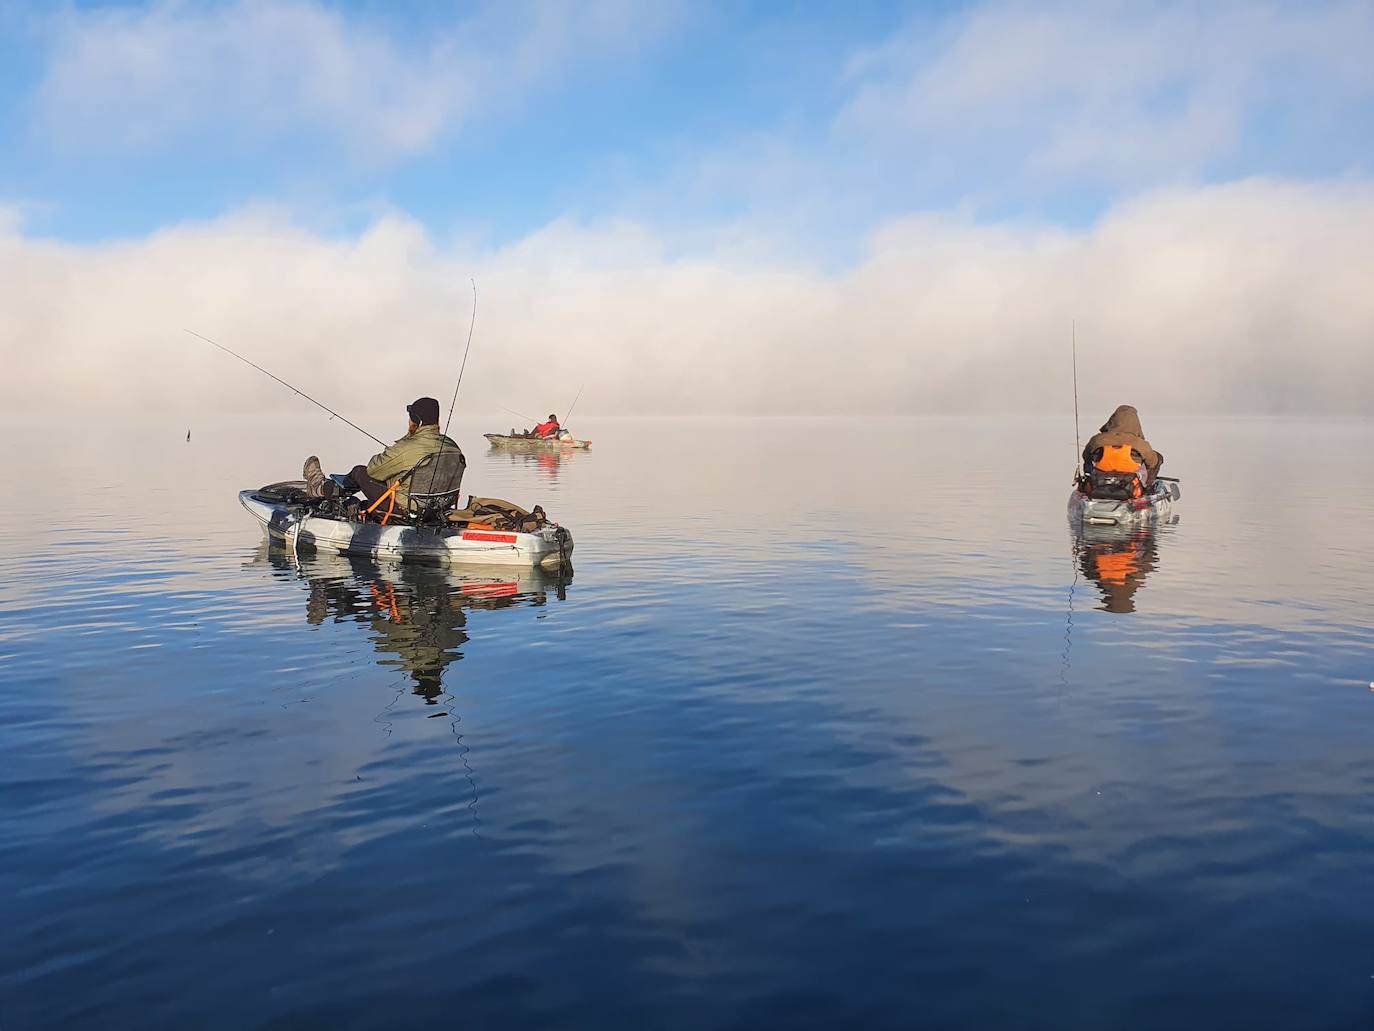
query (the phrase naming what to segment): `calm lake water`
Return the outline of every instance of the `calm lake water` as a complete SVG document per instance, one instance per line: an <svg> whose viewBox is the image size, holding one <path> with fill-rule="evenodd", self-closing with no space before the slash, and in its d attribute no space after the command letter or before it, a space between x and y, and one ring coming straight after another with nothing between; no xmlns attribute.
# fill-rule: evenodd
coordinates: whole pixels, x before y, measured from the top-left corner
<svg viewBox="0 0 1374 1031"><path fill-rule="evenodd" d="M472 492L542 505L577 538L572 581L411 568L268 551L237 489L295 476L310 450L344 470L374 448L337 422L212 418L187 426L10 427L19 476L0 558L0 1027L740 1027L1356 1027L1374 1023L1374 423L1166 419L1145 412L1146 428L1184 489L1176 523L1149 533L1075 541L1064 516L1074 444L1068 420L582 421L594 450L557 459L487 452L475 421L458 424Z"/></svg>

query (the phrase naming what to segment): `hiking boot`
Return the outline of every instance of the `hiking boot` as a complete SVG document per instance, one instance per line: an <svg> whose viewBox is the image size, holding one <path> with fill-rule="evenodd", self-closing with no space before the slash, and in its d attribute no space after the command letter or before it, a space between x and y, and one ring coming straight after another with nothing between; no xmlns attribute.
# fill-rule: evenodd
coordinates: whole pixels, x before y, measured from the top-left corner
<svg viewBox="0 0 1374 1031"><path fill-rule="evenodd" d="M325 489L326 478L322 471L318 457L312 455L305 462L303 468L303 475L306 482L308 496L314 498L321 498L327 496Z"/></svg>

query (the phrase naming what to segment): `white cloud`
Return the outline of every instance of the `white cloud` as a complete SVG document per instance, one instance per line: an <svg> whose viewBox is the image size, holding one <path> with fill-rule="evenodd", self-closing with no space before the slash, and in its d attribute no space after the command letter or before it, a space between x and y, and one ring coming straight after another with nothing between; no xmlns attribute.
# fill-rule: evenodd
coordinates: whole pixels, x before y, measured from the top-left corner
<svg viewBox="0 0 1374 1031"><path fill-rule="evenodd" d="M975 182L991 168L1002 181L1025 175L1042 182L1082 179L1131 186L1176 182L1201 173L1245 146L1248 134L1279 134L1281 144L1299 145L1305 131L1328 132L1328 122L1374 96L1374 6L1360 0L1311 4L1244 2L1158 4L1002 3L976 7L937 29L918 23L882 47L854 56L849 73L855 92L838 119L841 132L920 155L912 174L964 175Z"/></svg>
<svg viewBox="0 0 1374 1031"><path fill-rule="evenodd" d="M478 279L480 312L465 394L471 407L489 410L520 397L562 396L585 379L587 412L857 412L1061 410L1066 394L1068 321L1078 319L1085 405L1108 406L1126 394L1145 411L1366 411L1374 372L1374 311L1368 241L1374 238L1374 184L1317 185L1253 182L1151 195L1118 207L1092 228L1078 233L1024 224L984 225L936 217L896 221L875 235L862 262L842 275L740 255L769 253L767 246L675 259L653 233L634 223L554 224L512 246L485 253L440 249L414 222L386 216L357 238L331 239L294 227L270 212L251 212L114 244L71 245L30 238L13 226L0 239L0 272L14 300L0 309L0 405L19 412L56 393L98 410L280 408L282 389L180 333L187 326L261 359L275 372L347 407L434 391L451 377L467 321L469 274Z"/></svg>
<svg viewBox="0 0 1374 1031"><path fill-rule="evenodd" d="M464 19L455 18L413 39L398 38L390 24L345 15L311 0L240 0L215 6L167 1L143 8L100 8L69 11L49 25L50 61L36 100L36 123L53 141L77 151L153 146L188 137L216 137L238 145L299 137L341 144L374 161L422 152L446 132L486 109L504 106L573 65L631 51L660 36L675 22L676 4L637 5L621 0L597 0L580 6L542 1L481 6Z"/></svg>

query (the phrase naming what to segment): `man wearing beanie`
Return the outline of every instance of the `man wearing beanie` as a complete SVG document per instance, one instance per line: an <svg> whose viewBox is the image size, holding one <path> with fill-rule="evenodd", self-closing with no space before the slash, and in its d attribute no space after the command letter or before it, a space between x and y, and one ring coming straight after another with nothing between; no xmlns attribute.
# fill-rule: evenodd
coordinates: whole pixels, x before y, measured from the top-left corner
<svg viewBox="0 0 1374 1031"><path fill-rule="evenodd" d="M408 431L404 436L362 465L356 465L344 479L344 487L324 475L318 457L312 456L306 460L303 471L308 493L311 497L331 497L360 492L372 503L383 496L392 484L404 479L419 462L428 456L440 452L461 452L457 444L440 432L438 424L440 412L438 400L428 397L421 397L406 407L408 415ZM396 492L396 507L401 511L407 511L409 500L405 483L401 483Z"/></svg>

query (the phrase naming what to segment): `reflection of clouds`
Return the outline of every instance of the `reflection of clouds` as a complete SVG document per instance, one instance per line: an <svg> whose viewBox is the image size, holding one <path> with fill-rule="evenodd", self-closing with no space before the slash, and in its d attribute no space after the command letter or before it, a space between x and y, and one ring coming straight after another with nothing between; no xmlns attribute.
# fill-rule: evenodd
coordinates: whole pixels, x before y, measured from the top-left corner
<svg viewBox="0 0 1374 1031"><path fill-rule="evenodd" d="M141 676L151 688L104 715L94 740L98 812L133 816L130 835L218 856L229 874L244 877L281 875L283 865L316 871L353 847L411 825L413 813L370 811L366 821L355 817L368 798L393 791L399 756L453 747L453 720L427 720L426 706L446 690L445 675L469 639L471 613L544 604L558 583L534 571L457 572L435 567L387 566L321 554L295 565L282 553L263 547L243 571L269 573L251 592L221 595L221 603L272 613L238 649L209 627L224 664L197 663L201 697L192 699L176 686L186 674L188 657L167 647L165 658L140 659ZM317 827L328 822L329 833L300 834L301 825ZM377 666L394 671L385 684L378 683ZM400 696L422 696L424 705L404 704ZM110 780L97 771L117 771Z"/></svg>

